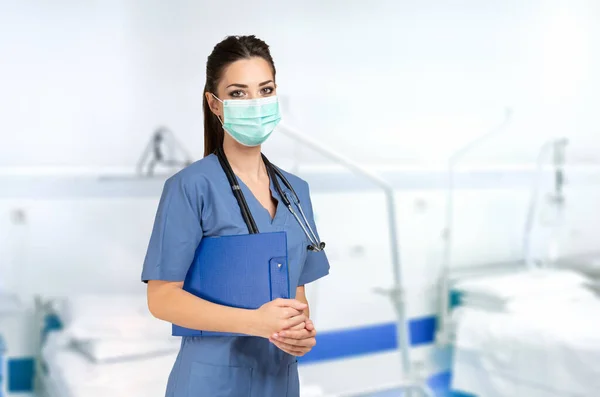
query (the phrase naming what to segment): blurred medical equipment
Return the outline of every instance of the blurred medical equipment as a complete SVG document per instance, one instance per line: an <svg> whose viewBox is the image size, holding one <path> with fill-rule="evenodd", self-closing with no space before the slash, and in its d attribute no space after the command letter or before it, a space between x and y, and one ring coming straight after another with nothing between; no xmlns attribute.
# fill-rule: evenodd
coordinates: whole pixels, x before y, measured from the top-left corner
<svg viewBox="0 0 600 397"><path fill-rule="evenodd" d="M536 265L536 261L532 256L531 242L533 233L534 221L538 213L539 201L539 193L544 175L543 170L544 163L549 151L552 150L553 154L554 176L554 192L549 195L549 200L551 205L554 209L554 226L553 231L549 245L548 260L553 261L557 259L559 254L558 249L560 235L560 231L563 225L565 200L563 191L563 187L565 179L564 174L565 152L568 141L564 138L550 140L541 147L536 163L536 173L527 213L523 237L523 256L525 264L528 268L532 268Z"/></svg>
<svg viewBox="0 0 600 397"><path fill-rule="evenodd" d="M159 127L153 134L137 164L136 171L139 176L154 176L156 166L163 166L172 169L178 169L190 165L192 162L191 157L181 144L177 140L171 130L166 127ZM177 155L183 158L178 159Z"/></svg>
<svg viewBox="0 0 600 397"><path fill-rule="evenodd" d="M597 282L581 273L567 267L578 261L573 258L559 258L559 241L564 218L564 163L567 140L560 138L546 142L539 151L525 224L523 240L523 261L482 265L451 272L450 245L446 250L441 292L440 325L437 342L453 344L452 389L480 396L498 397L511 395L539 397L572 396L594 396L600 386L597 375L600 368L595 364L600 353L600 340L596 331L600 325L600 300L596 294ZM531 247L534 220L537 216L545 160L551 150L553 154L553 192L548 196L553 215L553 231L548 243L548 252L540 258L534 258ZM452 201L449 193L447 221L447 237L451 237ZM557 263L565 264L559 270Z"/></svg>
<svg viewBox="0 0 600 397"><path fill-rule="evenodd" d="M326 148L320 143L285 125L280 125L279 130L289 137L313 149L328 158L375 183L384 191L386 198L388 221L388 229L394 278L392 287L388 289L379 289L375 292L388 296L392 301L397 317L397 329L398 347L401 355L403 375L398 388L406 391L406 396L411 397L415 391L426 397L434 397L433 393L425 380L418 377L413 372L410 356L410 332L407 321L404 292L402 283L400 253L400 243L396 225L396 211L394 199L394 189L392 185L377 175L367 170L355 162L338 153Z"/></svg>
<svg viewBox="0 0 600 397"><path fill-rule="evenodd" d="M492 136L504 129L510 119L512 111L507 109L505 119L499 126L488 133L466 144L450 157L448 165L448 187L446 193L446 206L444 240L444 253L442 265L440 285L440 315L436 337L436 342L440 345L447 345L452 343L451 325L450 327L452 304L452 279L467 276L471 274L494 274L495 272L518 271L523 267L531 269L539 265L532 257L531 243L534 221L539 206L539 193L544 172L543 166L548 154L549 150L553 150L554 176L554 193L550 197L550 201L555 209L557 219L563 219L562 211L564 203L563 187L564 181L564 168L565 148L568 141L564 138L553 139L543 144L539 151L536 163L536 170L534 174L534 182L527 211L523 237L523 263L514 262L510 263L485 264L474 268L460 269L455 276L451 275L452 271L453 216L454 170L458 162L462 157ZM558 239L562 222L555 224L554 237L549 246L551 252L550 257L556 259Z"/></svg>
<svg viewBox="0 0 600 397"><path fill-rule="evenodd" d="M28 349L29 324L24 313L24 304L16 294L0 290L0 396L9 397L15 396L27 388L28 384L27 379L20 379L19 372L23 372L28 369L30 362L22 359L31 353Z"/></svg>
<svg viewBox="0 0 600 397"><path fill-rule="evenodd" d="M22 293L24 270L27 264L28 248L26 244L30 233L26 211L22 208L12 208L10 211L10 230L5 241L7 243L8 253L6 260L9 266L6 273L2 275L2 281L0 281L0 288L17 295Z"/></svg>
<svg viewBox="0 0 600 397"><path fill-rule="evenodd" d="M449 157L447 168L447 183L445 213L445 225L443 233L444 241L444 247L441 274L441 280L440 284L441 290L441 304L440 311L441 315L438 321L438 331L436 334L436 341L442 345L449 343L448 336L445 332L447 328L449 300L449 287L448 282L450 275L452 256L454 212L455 167L464 156L491 137L505 130L512 116L512 109L507 108L503 119L499 125L488 132L468 143L459 149Z"/></svg>

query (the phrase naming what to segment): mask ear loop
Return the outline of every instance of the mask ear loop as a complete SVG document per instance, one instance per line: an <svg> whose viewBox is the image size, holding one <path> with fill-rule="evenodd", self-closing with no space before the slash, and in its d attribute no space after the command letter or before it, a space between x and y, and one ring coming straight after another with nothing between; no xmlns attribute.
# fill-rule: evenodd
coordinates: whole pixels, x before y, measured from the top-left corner
<svg viewBox="0 0 600 397"><path fill-rule="evenodd" d="M213 93L210 94L217 100L223 104L225 103ZM224 129L224 122L222 121L220 116L218 115L216 115L216 116L221 124Z"/></svg>

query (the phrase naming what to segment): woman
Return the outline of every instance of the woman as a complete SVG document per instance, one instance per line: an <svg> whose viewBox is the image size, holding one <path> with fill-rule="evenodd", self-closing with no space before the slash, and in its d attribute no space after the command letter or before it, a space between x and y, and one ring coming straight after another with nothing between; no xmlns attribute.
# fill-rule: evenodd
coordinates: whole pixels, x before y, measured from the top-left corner
<svg viewBox="0 0 600 397"><path fill-rule="evenodd" d="M310 319L304 285L328 274L329 264L324 252L307 250L310 240L300 225L283 204L261 154L261 145L270 135L280 118L276 95L275 68L267 44L253 36L228 37L215 46L207 61L204 103L205 157L173 176L165 183L143 268L142 280L148 283L147 289L149 309L155 317L190 329L241 334L248 336L213 336L183 337L180 351L169 378L167 389L167 397L242 397L299 397L297 357L306 354L315 344L316 329ZM276 299L255 310L238 309L215 304L183 291L183 282L202 237L247 234L248 229L225 173L215 153L223 153L234 173L260 232L285 231L287 235L289 279L293 299ZM282 170L304 205L309 226L316 231L307 182Z"/></svg>

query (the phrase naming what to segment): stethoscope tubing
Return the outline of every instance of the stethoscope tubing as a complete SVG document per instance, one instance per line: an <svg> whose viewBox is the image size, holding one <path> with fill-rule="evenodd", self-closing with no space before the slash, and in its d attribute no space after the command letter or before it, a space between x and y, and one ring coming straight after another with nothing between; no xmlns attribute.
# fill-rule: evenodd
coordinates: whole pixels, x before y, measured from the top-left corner
<svg viewBox="0 0 600 397"><path fill-rule="evenodd" d="M270 163L264 154L261 154L270 178L273 182L275 188L285 205L294 217L311 243L307 248L312 251L322 251L325 246L325 242L320 242L310 224L302 208L297 194L291 184L279 169ZM226 157L222 148L218 148L216 153L222 168L226 175L238 204L243 218L250 234L260 233L239 185L235 175ZM286 188L291 192L292 198L302 217L302 220L295 211L289 198L288 193L283 191L278 179L282 181Z"/></svg>

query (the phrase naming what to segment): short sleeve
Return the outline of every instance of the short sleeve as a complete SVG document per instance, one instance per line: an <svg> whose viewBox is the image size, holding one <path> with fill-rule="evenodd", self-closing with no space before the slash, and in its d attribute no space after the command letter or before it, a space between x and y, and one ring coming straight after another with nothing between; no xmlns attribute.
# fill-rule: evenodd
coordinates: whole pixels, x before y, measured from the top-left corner
<svg viewBox="0 0 600 397"><path fill-rule="evenodd" d="M317 280L329 274L330 266L325 250L320 252L308 251L307 254L305 263L301 272L298 285L301 286ZM305 207L307 219L320 241L320 237L315 224L313 211L308 184L307 186L307 195L301 204Z"/></svg>
<svg viewBox="0 0 600 397"><path fill-rule="evenodd" d="M175 176L166 181L161 197L143 266L141 281L146 282L150 280L175 281L184 281L188 270L192 262L197 248L202 238L201 213L201 198L197 186L186 184L182 177Z"/></svg>

